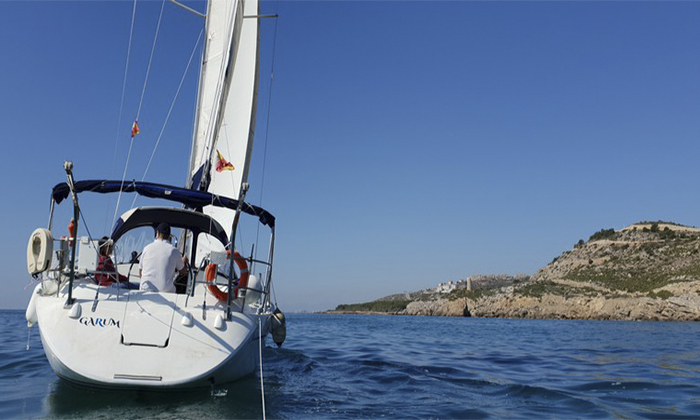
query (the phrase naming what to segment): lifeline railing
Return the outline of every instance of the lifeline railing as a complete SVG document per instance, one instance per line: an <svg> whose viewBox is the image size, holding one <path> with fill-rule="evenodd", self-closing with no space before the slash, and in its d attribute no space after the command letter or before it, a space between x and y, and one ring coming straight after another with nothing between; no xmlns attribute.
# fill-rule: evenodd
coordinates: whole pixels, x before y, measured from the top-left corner
<svg viewBox="0 0 700 420"><path fill-rule="evenodd" d="M258 292L264 297L259 309L264 310L269 301L270 290L271 270L272 265L271 261L266 261L249 257L243 259L250 264L256 263L267 267L267 272L264 278L259 279L264 281L260 289L247 286L239 286L236 282L240 280L234 273L234 278L232 282L233 289L229 288L228 290L237 289L239 296L243 295L240 310L242 312L248 302L249 291ZM203 280L198 280L197 277L202 276L206 271L206 267L211 261L205 258L199 267L192 269L188 275L187 289L185 294L189 297L194 297L195 285L200 284L205 286L214 285L228 287L228 277L224 272L217 271L218 274L227 278L227 283L216 282L216 280L211 281ZM229 298L227 301L227 317L228 315L228 303L231 302L231 308L235 307L231 297L232 293L228 293Z"/></svg>

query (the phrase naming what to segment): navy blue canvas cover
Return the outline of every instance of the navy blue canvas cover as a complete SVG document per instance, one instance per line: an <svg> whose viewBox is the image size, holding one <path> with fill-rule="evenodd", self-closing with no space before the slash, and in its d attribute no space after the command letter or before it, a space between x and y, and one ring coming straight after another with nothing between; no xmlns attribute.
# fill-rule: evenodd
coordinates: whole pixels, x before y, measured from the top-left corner
<svg viewBox="0 0 700 420"><path fill-rule="evenodd" d="M75 182L75 188L77 193L85 192L110 193L121 191L126 192L134 192L146 197L163 199L178 202L192 209L200 209L207 205L211 205L235 210L238 206L238 200L205 192L179 187L147 182L103 180L86 180ZM241 210L250 215L258 217L262 224L274 229L275 217L264 209L244 202ZM71 192L67 183L60 183L53 187L52 196L57 204L67 198Z"/></svg>

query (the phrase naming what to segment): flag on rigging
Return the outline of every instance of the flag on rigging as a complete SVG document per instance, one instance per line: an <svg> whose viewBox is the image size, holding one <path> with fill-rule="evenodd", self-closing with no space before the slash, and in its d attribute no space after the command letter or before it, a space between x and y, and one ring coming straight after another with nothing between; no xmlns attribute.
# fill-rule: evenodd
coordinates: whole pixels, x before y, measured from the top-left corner
<svg viewBox="0 0 700 420"><path fill-rule="evenodd" d="M224 159L223 155L221 154L219 150L217 150L217 157L216 170L217 172L221 172L225 170L231 170L229 171L235 170L234 166L231 163Z"/></svg>
<svg viewBox="0 0 700 420"><path fill-rule="evenodd" d="M136 135L140 133L140 131L138 125L137 120L135 120L132 126L131 135L132 140Z"/></svg>

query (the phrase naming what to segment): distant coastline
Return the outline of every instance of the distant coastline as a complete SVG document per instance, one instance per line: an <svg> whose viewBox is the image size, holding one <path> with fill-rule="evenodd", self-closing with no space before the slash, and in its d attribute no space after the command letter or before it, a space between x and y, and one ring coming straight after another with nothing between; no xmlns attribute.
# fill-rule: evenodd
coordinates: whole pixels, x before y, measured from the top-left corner
<svg viewBox="0 0 700 420"><path fill-rule="evenodd" d="M326 313L336 313L492 317L546 319L644 320L663 321L700 321L700 229L669 222L639 222L620 230L602 229L591 236L588 241L579 240L572 249L564 252L533 276L483 275L439 284L435 287L415 292L387 296L371 302L341 305Z"/></svg>
<svg viewBox="0 0 700 420"><path fill-rule="evenodd" d="M329 314L347 314L368 315L397 315L397 313L388 312L372 311L353 311L333 310L329 310L325 311L322 311L318 313Z"/></svg>

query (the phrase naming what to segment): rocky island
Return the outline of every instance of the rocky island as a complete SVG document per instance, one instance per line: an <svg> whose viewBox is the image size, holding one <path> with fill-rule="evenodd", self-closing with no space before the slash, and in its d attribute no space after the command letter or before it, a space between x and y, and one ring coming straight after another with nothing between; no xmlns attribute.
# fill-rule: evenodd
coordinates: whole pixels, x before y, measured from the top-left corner
<svg viewBox="0 0 700 420"><path fill-rule="evenodd" d="M620 230L603 229L591 235L588 241L579 240L572 249L564 252L533 276L482 275L440 284L436 287L411 293L392 295L368 303L340 305L332 312L377 313L408 315L467 316L549 319L646 320L693 321L700 320L700 229L667 222L640 222Z"/></svg>

